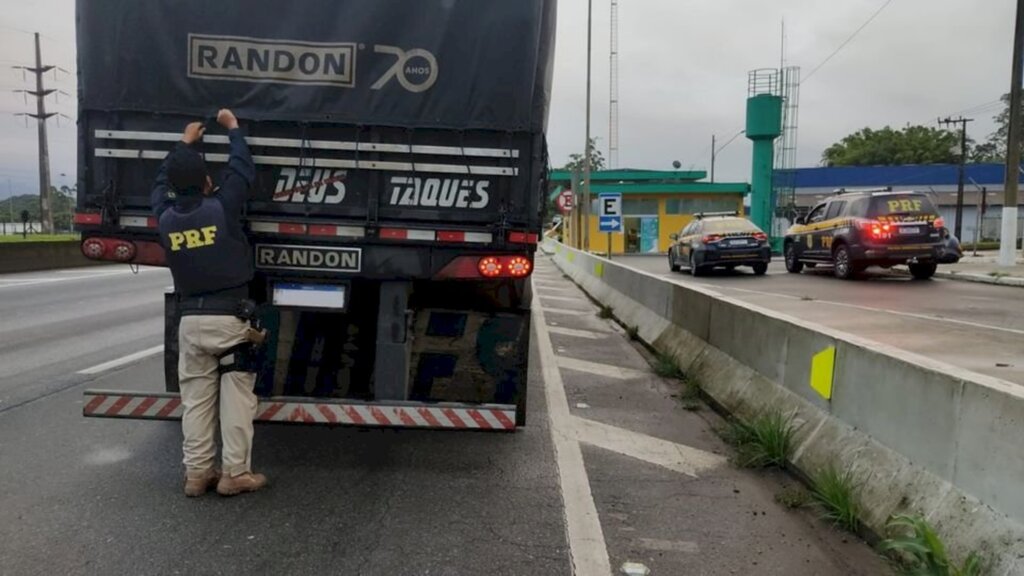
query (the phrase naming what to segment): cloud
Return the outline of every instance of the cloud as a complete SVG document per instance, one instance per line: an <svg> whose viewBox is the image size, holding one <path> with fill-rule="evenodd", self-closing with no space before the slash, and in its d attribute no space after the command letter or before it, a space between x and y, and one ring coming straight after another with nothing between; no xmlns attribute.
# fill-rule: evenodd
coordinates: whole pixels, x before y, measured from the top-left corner
<svg viewBox="0 0 1024 576"><path fill-rule="evenodd" d="M786 20L789 64L801 66L805 75L834 51L884 0L775 0L767 3L750 0L624 0L620 2L620 166L667 169L677 159L686 167L707 168L712 133L723 141L743 127L748 70L780 65L780 21ZM800 165L815 165L825 147L861 127L923 123L992 101L1008 90L1014 6L1013 0L986 0L983 7L957 0L896 0L868 27L802 86L798 159ZM0 20L0 112L0 198L7 195L4 179L10 177L15 193L35 192L37 184L35 129L9 113L26 109L20 97L9 91L23 86L21 74L7 67L33 61L32 37L18 30L43 31L44 60L74 69L74 0L38 0L7 4ZM586 79L586 1L560 0L554 89L548 138L553 164L562 165L570 153L583 150ZM594 0L592 133L607 150L609 82L609 0ZM76 173L75 130L71 125L51 126L51 165L55 179ZM750 145L742 136L721 153L717 178L744 181L749 178ZM993 130L991 119L998 107L978 111L970 134L979 141ZM66 100L56 109L73 116L75 100ZM64 78L58 86L73 94L74 78Z"/></svg>

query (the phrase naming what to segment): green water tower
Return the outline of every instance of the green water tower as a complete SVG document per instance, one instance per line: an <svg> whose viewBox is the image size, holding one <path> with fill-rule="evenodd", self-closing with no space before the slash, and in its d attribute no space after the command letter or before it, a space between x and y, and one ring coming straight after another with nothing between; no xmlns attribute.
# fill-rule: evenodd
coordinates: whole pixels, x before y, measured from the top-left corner
<svg viewBox="0 0 1024 576"><path fill-rule="evenodd" d="M782 133L782 121L783 99L780 95L781 91L779 71L774 69L763 69L750 72L748 80L748 96L746 114L746 137L752 141L753 145L751 183L752 188L750 218L759 227L771 236L773 228L773 186L774 142Z"/></svg>

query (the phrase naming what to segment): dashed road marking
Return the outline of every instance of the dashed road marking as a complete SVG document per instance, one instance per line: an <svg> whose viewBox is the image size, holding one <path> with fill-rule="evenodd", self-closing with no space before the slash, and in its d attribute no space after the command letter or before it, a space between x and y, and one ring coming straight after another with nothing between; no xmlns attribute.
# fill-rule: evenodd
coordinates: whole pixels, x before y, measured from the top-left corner
<svg viewBox="0 0 1024 576"><path fill-rule="evenodd" d="M23 287L46 284L73 281L77 281L116 276L121 275L131 275L132 273L126 270L121 271L100 273L85 275L65 276L52 278L8 279L0 279L5 284L0 284L0 289ZM153 267L141 269L137 273L143 273L164 270L164 268ZM9 284L6 282L14 282Z"/></svg>
<svg viewBox="0 0 1024 576"><path fill-rule="evenodd" d="M551 313L556 314L576 316L582 316L591 314L590 311L575 310L569 309L555 308L545 307L544 310L545 314Z"/></svg>
<svg viewBox="0 0 1024 576"><path fill-rule="evenodd" d="M562 368L623 380L627 380L644 377L651 376L650 372L621 367L561 356L557 358L558 365Z"/></svg>
<svg viewBox="0 0 1024 576"><path fill-rule="evenodd" d="M568 296L562 296L541 294L539 296L544 299L561 301L572 302L580 302L584 300L579 296L574 297Z"/></svg>
<svg viewBox="0 0 1024 576"><path fill-rule="evenodd" d="M541 363L542 382L545 390L551 435L557 465L565 515L567 536L572 564L574 576L610 576L612 571L603 531L591 490L580 446L571 427L567 398L548 332L543 317L542 306L535 302L532 311L534 317L533 321Z"/></svg>
<svg viewBox="0 0 1024 576"><path fill-rule="evenodd" d="M665 552L699 553L699 547L696 542L688 541L675 541L645 538L638 538L637 541L641 547L652 551Z"/></svg>
<svg viewBox="0 0 1024 576"><path fill-rule="evenodd" d="M595 340L600 339L612 334L611 332L601 332L568 328L559 326L553 326L549 325L547 330L551 333L581 338Z"/></svg>
<svg viewBox="0 0 1024 576"><path fill-rule="evenodd" d="M725 464L727 460L722 456L706 451L591 420L573 416L571 422L577 438L581 442L644 461L695 478L699 473Z"/></svg>
<svg viewBox="0 0 1024 576"><path fill-rule="evenodd" d="M78 371L78 374L85 375L93 375L114 369L125 365L163 352L164 350L164 345L159 345L151 348L130 354L123 357L106 362Z"/></svg>

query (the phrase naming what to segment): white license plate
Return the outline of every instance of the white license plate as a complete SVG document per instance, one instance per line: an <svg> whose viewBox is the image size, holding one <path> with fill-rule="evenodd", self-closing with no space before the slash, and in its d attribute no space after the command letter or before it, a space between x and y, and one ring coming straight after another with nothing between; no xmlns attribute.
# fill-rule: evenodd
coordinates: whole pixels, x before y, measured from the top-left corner
<svg viewBox="0 0 1024 576"><path fill-rule="evenodd" d="M347 293L345 285L283 283L275 283L273 287L273 304L278 306L345 310Z"/></svg>
<svg viewBox="0 0 1024 576"><path fill-rule="evenodd" d="M900 234L906 234L904 235L915 234L921 234L921 227L909 227L903 226L899 228Z"/></svg>
<svg viewBox="0 0 1024 576"><path fill-rule="evenodd" d="M748 240L744 239L740 239L736 240L730 240L727 245L734 246L745 246L749 244Z"/></svg>

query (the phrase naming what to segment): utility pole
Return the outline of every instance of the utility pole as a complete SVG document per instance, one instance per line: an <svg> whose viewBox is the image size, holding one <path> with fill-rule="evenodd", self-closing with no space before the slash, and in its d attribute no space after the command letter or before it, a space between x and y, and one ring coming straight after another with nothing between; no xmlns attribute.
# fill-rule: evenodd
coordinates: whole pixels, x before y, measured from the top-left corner
<svg viewBox="0 0 1024 576"><path fill-rule="evenodd" d="M964 199L965 175L965 167L967 152L967 137L966 128L968 123L973 121L974 119L960 117L954 118L947 117L938 121L939 124L946 126L960 124L961 128L961 147L958 177L958 188L954 232L957 239L961 239Z"/></svg>
<svg viewBox="0 0 1024 576"><path fill-rule="evenodd" d="M586 84L586 134L584 160L583 204L580 208L584 221L582 227L582 250L589 251L589 210L591 186L591 163L592 157L591 144L591 92L592 16L593 0L588 0Z"/></svg>
<svg viewBox="0 0 1024 576"><path fill-rule="evenodd" d="M716 135L712 134L711 154L710 177L710 183L714 183L715 177L715 171L716 149L715 151L716 143Z"/></svg>
<svg viewBox="0 0 1024 576"><path fill-rule="evenodd" d="M1016 259L1016 248L1018 205L1018 193L1020 174L1021 111L1022 91L1022 66L1024 66L1024 0L1017 0L1017 8L1012 62L1009 123L1003 206L1002 215L1000 252L997 262L1001 266L1014 266Z"/></svg>
<svg viewBox="0 0 1024 576"><path fill-rule="evenodd" d="M55 66L42 64L40 41L39 33L35 33L35 67L19 66L15 67L36 75L36 89L22 91L35 97L37 110L35 114L28 113L23 115L36 119L38 124L39 175L40 197L40 217L43 234L53 234L53 219L50 190L51 185L47 133L47 120L57 113L46 113L45 98L57 90L44 88L43 77L45 73L55 69Z"/></svg>

